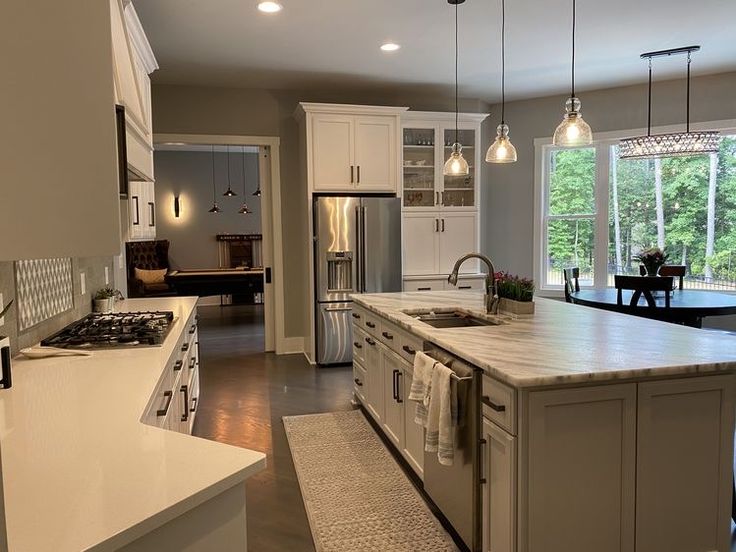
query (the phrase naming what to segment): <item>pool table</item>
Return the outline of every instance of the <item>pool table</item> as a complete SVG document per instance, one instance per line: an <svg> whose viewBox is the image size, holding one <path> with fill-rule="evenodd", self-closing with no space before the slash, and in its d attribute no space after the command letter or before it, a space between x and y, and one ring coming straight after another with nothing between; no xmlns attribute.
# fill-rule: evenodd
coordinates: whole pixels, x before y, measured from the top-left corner
<svg viewBox="0 0 736 552"><path fill-rule="evenodd" d="M166 280L179 296L198 296L202 297L220 295L247 295L251 296L256 293L264 293L264 270L260 268L227 268L221 269L174 270L166 276Z"/></svg>

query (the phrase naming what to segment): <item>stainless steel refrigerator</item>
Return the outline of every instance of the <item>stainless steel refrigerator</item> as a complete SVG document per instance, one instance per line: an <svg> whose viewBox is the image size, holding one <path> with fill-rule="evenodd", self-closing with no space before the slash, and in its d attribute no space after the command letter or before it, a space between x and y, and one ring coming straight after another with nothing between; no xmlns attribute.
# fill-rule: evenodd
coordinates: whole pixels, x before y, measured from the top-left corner
<svg viewBox="0 0 736 552"><path fill-rule="evenodd" d="M314 238L316 322L316 340L317 362L322 365L352 362L352 304L349 296L354 293L372 293L402 291L401 246L401 199L393 197L329 197L322 196L314 198Z"/></svg>

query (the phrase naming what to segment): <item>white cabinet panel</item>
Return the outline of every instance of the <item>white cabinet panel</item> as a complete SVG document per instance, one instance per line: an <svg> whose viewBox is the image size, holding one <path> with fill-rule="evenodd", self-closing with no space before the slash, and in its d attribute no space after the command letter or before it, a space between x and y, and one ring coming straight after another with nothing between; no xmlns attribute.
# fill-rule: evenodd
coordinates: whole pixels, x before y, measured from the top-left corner
<svg viewBox="0 0 736 552"><path fill-rule="evenodd" d="M711 376L684 380L639 383L638 397L636 551L659 550L674 552L730 550L730 518L732 479L731 452L733 448L734 398L734 376ZM687 520L686 524L673 523L674 519Z"/></svg>
<svg viewBox="0 0 736 552"><path fill-rule="evenodd" d="M355 171L355 181L359 190L396 190L397 170L396 121L394 117L377 117L361 116L355 118L355 153L354 157Z"/></svg>
<svg viewBox="0 0 736 552"><path fill-rule="evenodd" d="M434 214L421 214L413 213L404 215L403 237L404 241L404 273L410 275L437 274L439 270L438 260L440 243L439 218Z"/></svg>
<svg viewBox="0 0 736 552"><path fill-rule="evenodd" d="M383 372L381 360L381 354L378 343L375 338L368 336L364 336L365 350L365 363L364 367L366 372L365 390L366 404L367 409L378 423L382 422L384 415L384 399Z"/></svg>
<svg viewBox="0 0 736 552"><path fill-rule="evenodd" d="M156 239L156 231L155 191L153 182L130 181L129 186L129 215L130 219L129 236L131 241L139 241Z"/></svg>
<svg viewBox="0 0 736 552"><path fill-rule="evenodd" d="M516 439L484 417L483 422L483 439L485 440L482 472L485 482L483 488L483 552L514 552L516 548L516 480L515 472L516 460Z"/></svg>
<svg viewBox="0 0 736 552"><path fill-rule="evenodd" d="M312 159L314 179L313 185L314 189L319 191L340 190L353 187L355 178L353 166L354 166L353 146L354 134L354 122L352 117L345 116L320 114L314 116L312 127Z"/></svg>
<svg viewBox="0 0 736 552"><path fill-rule="evenodd" d="M418 279L416 280L405 280L403 286L403 290L408 292L411 291L440 291L446 289L445 286L446 281L442 279Z"/></svg>
<svg viewBox="0 0 736 552"><path fill-rule="evenodd" d="M403 370L403 379L401 382L401 390L403 399L404 433L404 442L403 453L405 458L420 478L423 478L424 454L424 428L420 425L414 422L416 407L416 403L408 400L410 390L412 382L413 372L412 367L407 361L402 362Z"/></svg>
<svg viewBox="0 0 736 552"><path fill-rule="evenodd" d="M404 435L404 407L403 396L400 390L403 377L402 360L385 346L381 345L381 361L383 373L383 383L385 410L383 421L384 432L400 451L403 447Z"/></svg>
<svg viewBox="0 0 736 552"><path fill-rule="evenodd" d="M468 253L477 252L478 247L477 240L477 213L443 213L440 224L440 243L439 272L448 274L452 271L455 261L460 257ZM477 273L479 269L479 263L477 259L471 259L462 264L461 273Z"/></svg>

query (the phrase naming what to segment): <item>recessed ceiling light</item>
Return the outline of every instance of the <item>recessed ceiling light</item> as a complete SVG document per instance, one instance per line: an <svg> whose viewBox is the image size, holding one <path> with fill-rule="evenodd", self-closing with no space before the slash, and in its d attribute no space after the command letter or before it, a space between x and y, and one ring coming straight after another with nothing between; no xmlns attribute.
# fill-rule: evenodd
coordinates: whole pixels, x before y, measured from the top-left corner
<svg viewBox="0 0 736 552"><path fill-rule="evenodd" d="M273 1L263 1L258 4L258 8L261 12L268 13L276 13L282 10L283 6L279 2Z"/></svg>
<svg viewBox="0 0 736 552"><path fill-rule="evenodd" d="M380 47L382 51L388 52L392 52L397 50L400 49L400 45L396 44L397 43L387 42L389 43L385 43Z"/></svg>

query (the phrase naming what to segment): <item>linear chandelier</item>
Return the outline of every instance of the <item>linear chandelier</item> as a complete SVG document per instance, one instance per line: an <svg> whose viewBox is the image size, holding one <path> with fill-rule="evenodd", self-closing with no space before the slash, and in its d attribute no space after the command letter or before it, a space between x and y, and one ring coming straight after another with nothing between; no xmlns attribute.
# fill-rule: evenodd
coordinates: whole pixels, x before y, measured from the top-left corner
<svg viewBox="0 0 736 552"><path fill-rule="evenodd" d="M647 134L643 136L628 138L621 141L619 147L619 159L640 159L685 156L718 153L720 143L720 134L716 131L690 131L690 108L691 54L700 50L700 45L684 47L645 53L641 54L640 58L648 60L649 75L648 84L648 111ZM658 57L669 56L687 53L687 85L686 108L686 132L651 135L652 94L652 59Z"/></svg>

